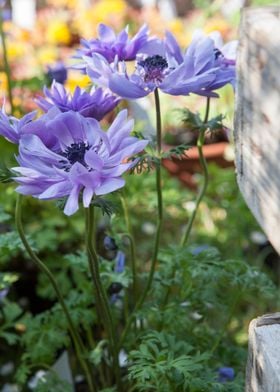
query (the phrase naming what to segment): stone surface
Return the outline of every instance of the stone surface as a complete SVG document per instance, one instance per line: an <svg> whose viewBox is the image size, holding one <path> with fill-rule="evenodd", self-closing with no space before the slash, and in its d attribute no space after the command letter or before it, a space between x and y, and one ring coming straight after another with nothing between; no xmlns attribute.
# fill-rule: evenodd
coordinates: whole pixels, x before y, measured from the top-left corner
<svg viewBox="0 0 280 392"><path fill-rule="evenodd" d="M280 253L280 166L279 162L280 152L280 38L280 7L265 7L267 8L244 9L240 31L240 41L238 57L238 75L236 101L235 128L235 142L237 177L240 189L247 203L275 249Z"/></svg>

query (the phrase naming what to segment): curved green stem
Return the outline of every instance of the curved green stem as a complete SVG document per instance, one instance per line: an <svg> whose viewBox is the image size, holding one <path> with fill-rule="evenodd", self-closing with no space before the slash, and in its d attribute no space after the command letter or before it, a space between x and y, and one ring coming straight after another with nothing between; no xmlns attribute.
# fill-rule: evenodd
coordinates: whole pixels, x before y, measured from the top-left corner
<svg viewBox="0 0 280 392"><path fill-rule="evenodd" d="M183 246L187 243L199 206L206 192L208 184L208 172L207 163L204 157L203 153L203 149L205 134L205 130L203 127L199 132L199 136L197 142L197 146L199 154L199 158L200 164L202 168L203 174L203 183L198 195L196 199L195 207L189 220L185 231L182 237L180 245ZM206 108L203 123L206 124L208 120L210 107L210 99L208 96L207 99ZM171 287L169 286L164 297L162 304L163 309L168 303L171 290ZM172 278L173 280L177 269L174 268L172 272Z"/></svg>
<svg viewBox="0 0 280 392"><path fill-rule="evenodd" d="M86 236L86 244L87 248L89 265L90 271L94 286L94 290L98 304L98 307L101 315L104 328L106 330L109 340L110 348L112 356L113 361L113 365L118 391L123 391L121 379L120 372L118 357L117 342L115 333L115 329L113 319L108 301L107 295L102 284L100 276L99 267L99 263L98 256L94 247L94 240L93 236L94 232L94 206L92 205L85 209L86 213L86 227L87 231Z"/></svg>
<svg viewBox="0 0 280 392"><path fill-rule="evenodd" d="M86 362L83 357L83 353L85 350L83 343L79 335L76 330L71 317L57 283L52 273L49 269L33 251L26 238L22 224L21 213L21 202L22 198L20 194L17 199L15 216L16 226L20 237L25 249L32 260L41 271L46 274L55 292L62 309L65 315L67 321L70 334L72 338L78 359L85 373L89 389L90 392L96 392L97 390L93 382L88 364Z"/></svg>
<svg viewBox="0 0 280 392"><path fill-rule="evenodd" d="M134 300L136 297L137 283L136 262L135 242L132 228L130 219L129 214L126 198L123 194L121 197L120 197L123 209L126 224L127 232L128 232L127 237L129 238L130 246L130 255L132 272L133 284L133 294Z"/></svg>
<svg viewBox="0 0 280 392"><path fill-rule="evenodd" d="M120 340L119 345L120 349L125 339L136 313L142 306L151 287L155 271L159 248L161 234L163 215L163 205L161 183L161 132L162 134L161 118L160 103L158 89L156 89L154 93L155 97L156 114L157 130L157 144L158 162L156 166L156 179L157 201L157 223L155 239L154 247L151 265L147 283L145 288L138 302L137 302L133 311L128 319Z"/></svg>
<svg viewBox="0 0 280 392"><path fill-rule="evenodd" d="M5 33L3 27L3 19L2 10L0 10L0 34L2 45L3 54L4 68L7 79L7 87L11 110L11 114L14 114L13 93L12 95L12 92L11 73L9 64L8 59L6 43L6 38Z"/></svg>
<svg viewBox="0 0 280 392"><path fill-rule="evenodd" d="M195 207L189 220L184 234L181 241L181 246L185 246L189 238L190 233L200 204L206 192L208 185L208 177L209 179L207 163L205 158L203 154L203 148L205 136L205 130L203 127L199 132L199 136L197 142L197 146L199 154L199 158L200 164L202 168L203 174L203 183L201 188L196 199ZM209 114L210 104L210 99L211 98L207 97L206 111L205 113L204 124L207 123Z"/></svg>

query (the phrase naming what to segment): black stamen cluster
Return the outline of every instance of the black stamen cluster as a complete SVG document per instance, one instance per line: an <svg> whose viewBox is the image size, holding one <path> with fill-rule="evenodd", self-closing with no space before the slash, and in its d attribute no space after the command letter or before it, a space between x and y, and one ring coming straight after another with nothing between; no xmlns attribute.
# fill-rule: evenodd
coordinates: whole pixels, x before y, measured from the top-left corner
<svg viewBox="0 0 280 392"><path fill-rule="evenodd" d="M73 143L69 146L66 149L61 155L62 155L66 158L67 158L71 165L72 165L77 162L81 163L82 165L86 166L84 159L85 154L88 149L89 151L89 147L86 143L82 142L78 142L80 143Z"/></svg>
<svg viewBox="0 0 280 392"><path fill-rule="evenodd" d="M214 48L214 50L215 60L216 60L221 56L223 56L222 52L217 48Z"/></svg>
<svg viewBox="0 0 280 392"><path fill-rule="evenodd" d="M146 71L147 72L152 71L155 69L162 71L169 66L166 60L166 59L159 55L155 55L147 58L146 59L139 62L139 65L143 67Z"/></svg>

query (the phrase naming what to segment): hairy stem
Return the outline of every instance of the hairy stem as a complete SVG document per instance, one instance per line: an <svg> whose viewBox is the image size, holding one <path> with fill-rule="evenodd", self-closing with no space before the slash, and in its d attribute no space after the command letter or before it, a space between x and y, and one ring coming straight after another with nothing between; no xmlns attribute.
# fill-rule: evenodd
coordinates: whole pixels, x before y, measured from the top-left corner
<svg viewBox="0 0 280 392"><path fill-rule="evenodd" d="M205 136L205 130L203 127L199 132L199 136L197 142L197 146L199 154L199 159L203 174L203 183L201 188L196 199L195 207L189 220L184 234L181 241L181 246L185 246L188 240L191 230L200 204L206 192L208 184L208 169L206 160L203 153L203 148ZM211 98L207 97L206 110L204 120L204 124L206 124L208 120L210 105L210 99Z"/></svg>
<svg viewBox="0 0 280 392"><path fill-rule="evenodd" d="M49 269L33 251L31 247L28 242L23 229L21 215L21 202L22 198L20 194L17 199L15 216L16 224L17 229L20 237L25 249L32 260L36 265L48 278L56 294L58 300L65 315L67 322L70 334L72 338L77 356L78 359L84 371L90 392L96 392L97 390L95 386L92 378L90 369L84 358L85 353L85 349L82 341L77 331L76 330L73 322L64 300L57 283L52 273Z"/></svg>
<svg viewBox="0 0 280 392"><path fill-rule="evenodd" d="M11 76L11 72L8 60L7 49L6 42L6 38L3 26L3 19L2 10L0 10L0 35L2 46L3 55L4 69L7 79L7 83L8 95L10 104L11 112L12 116L14 113L14 107L13 100L12 87Z"/></svg>
<svg viewBox="0 0 280 392"><path fill-rule="evenodd" d="M108 336L109 341L110 349L112 355L114 372L115 374L118 391L123 391L121 379L120 372L118 357L117 343L114 324L113 319L108 301L107 295L102 284L100 276L99 267L99 263L98 256L94 247L94 240L93 236L94 232L94 207L92 204L90 207L85 209L86 213L86 227L87 231L86 236L86 244L87 248L89 265L90 271L94 286L94 290L98 304L98 308L101 315L104 328Z"/></svg>
<svg viewBox="0 0 280 392"><path fill-rule="evenodd" d="M135 243L133 232L130 219L128 207L126 198L123 194L121 197L121 201L125 219L127 231L128 233L127 237L129 238L130 246L130 256L132 272L133 284L133 296L134 300L136 298L137 282L136 260Z"/></svg>
<svg viewBox="0 0 280 392"><path fill-rule="evenodd" d="M150 289L152 284L155 271L159 248L162 227L163 213L163 202L162 198L161 177L161 160L160 156L161 152L161 132L162 134L161 118L160 103L158 89L156 89L154 93L155 97L156 114L157 134L157 147L158 159L159 161L156 166L156 179L157 201L157 223L155 239L154 247L151 265L147 283L142 294L133 311L128 319L120 340L119 349L122 345L130 328L132 322L135 316L135 313L140 309L143 304Z"/></svg>
<svg viewBox="0 0 280 392"><path fill-rule="evenodd" d="M208 184L208 172L207 163L203 154L203 149L205 134L205 130L203 127L199 132L199 136L197 142L197 146L199 154L199 158L200 164L202 168L203 174L203 183L201 188L197 196L196 200L195 207L189 220L185 231L182 237L181 242L181 246L186 245L189 238L194 221L200 204L206 192ZM210 107L210 99L211 98L207 97L206 108L203 123L206 124L208 120ZM169 286L165 294L162 304L162 309L167 305L171 291L171 287ZM171 278L174 279L176 271L175 267L172 272ZM161 327L164 324L162 323Z"/></svg>

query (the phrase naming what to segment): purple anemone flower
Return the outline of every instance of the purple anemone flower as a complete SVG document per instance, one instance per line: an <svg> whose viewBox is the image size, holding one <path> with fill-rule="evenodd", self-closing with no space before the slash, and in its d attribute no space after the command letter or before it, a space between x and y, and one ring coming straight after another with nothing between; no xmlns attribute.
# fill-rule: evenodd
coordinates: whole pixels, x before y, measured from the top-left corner
<svg viewBox="0 0 280 392"><path fill-rule="evenodd" d="M96 89L94 86L89 93L77 87L72 95L68 93L62 84L56 83L54 80L50 90L44 87L44 93L46 98L41 97L37 98L36 103L45 113L55 106L62 112L73 111L78 112L85 117L89 117L97 119L99 122L108 113L114 109L121 100L109 92L106 92L100 88Z"/></svg>
<svg viewBox="0 0 280 392"><path fill-rule="evenodd" d="M54 135L50 135L47 131L46 124L55 117L62 112L56 107L50 109L47 113L36 119L37 112L35 111L27 114L20 119L6 114L4 108L0 112L0 135L4 137L11 142L18 145L20 138L24 135L29 134L33 134L38 136L49 148L56 144L56 138Z"/></svg>
<svg viewBox="0 0 280 392"><path fill-rule="evenodd" d="M55 81L59 83L64 84L67 79L67 69L63 63L64 62L58 62L52 66L48 66L47 76L50 80L51 82L55 80Z"/></svg>
<svg viewBox="0 0 280 392"><path fill-rule="evenodd" d="M19 143L19 155L17 159L20 166L12 169L20 176L13 178L20 184L16 190L20 193L32 196L39 199L48 200L66 197L68 198L63 212L67 215L73 215L79 208L79 197L81 193L85 209L89 206L94 195L104 195L112 192L124 186L126 181L120 176L136 164L137 160L127 162L127 158L142 151L149 142L145 140L140 140L129 135L134 125L133 120L127 120L127 111L123 110L117 116L106 133L101 129L98 121L92 118L86 118L76 112L69 112L61 113L45 124L49 137L57 139L50 149L36 134L26 134L21 137Z"/></svg>
<svg viewBox="0 0 280 392"><path fill-rule="evenodd" d="M75 58L83 60L84 56L91 57L94 53L98 53L104 57L111 64L117 56L120 61L128 61L135 60L136 56L142 48L144 48L146 44L150 43L153 39L148 36L149 31L146 25L142 26L141 28L134 37L130 39L128 33L128 26L117 35L115 33L112 28L103 24L99 24L98 31L99 38L95 39L87 40L82 39L81 42L82 48L77 51ZM77 67L85 70L86 65L83 61Z"/></svg>
<svg viewBox="0 0 280 392"><path fill-rule="evenodd" d="M205 92L201 92L200 95L212 96L219 96L212 90L216 90L224 86L225 84L230 83L235 88L236 76L236 56L238 43L237 39L224 44L220 33L216 31L210 34L209 38L213 40L214 44L215 61L214 65L218 68L215 80L206 87ZM198 40L204 40L204 35L198 33Z"/></svg>
<svg viewBox="0 0 280 392"><path fill-rule="evenodd" d="M218 381L222 383L228 382L229 381L233 381L235 376L235 372L233 368L229 367L220 367L218 370Z"/></svg>
<svg viewBox="0 0 280 392"><path fill-rule="evenodd" d="M125 257L126 259L124 252L118 250L115 262L115 272L118 273L122 273L124 271L125 267Z"/></svg>
<svg viewBox="0 0 280 392"><path fill-rule="evenodd" d="M32 121L35 117L36 115L36 111L31 112L24 116L20 119L15 118L17 117L7 115L5 111L4 106L0 112L0 135L4 137L11 142L17 144L21 136L26 125Z"/></svg>
<svg viewBox="0 0 280 392"><path fill-rule="evenodd" d="M142 54L137 56L135 71L129 76L124 62L118 62L117 57L114 63L110 63L101 55L97 53L93 54L89 57L84 56L84 59L87 64L87 72L92 81L104 87L110 88L112 92L124 98L133 99L144 97L158 88L165 93L173 95L188 95L192 93L209 96L218 96L213 90L219 88L228 83L233 83L235 78L235 69L234 64L228 64L221 55L212 38L203 36L195 37L190 45L183 55L174 36L167 31L165 40L154 43L150 46L149 54ZM153 48L153 55L150 54Z"/></svg>
<svg viewBox="0 0 280 392"><path fill-rule="evenodd" d="M0 289L0 305L7 296L9 292L9 288L2 288L4 289Z"/></svg>

